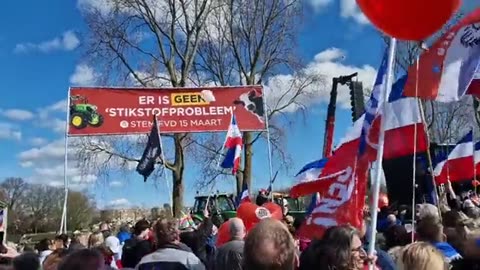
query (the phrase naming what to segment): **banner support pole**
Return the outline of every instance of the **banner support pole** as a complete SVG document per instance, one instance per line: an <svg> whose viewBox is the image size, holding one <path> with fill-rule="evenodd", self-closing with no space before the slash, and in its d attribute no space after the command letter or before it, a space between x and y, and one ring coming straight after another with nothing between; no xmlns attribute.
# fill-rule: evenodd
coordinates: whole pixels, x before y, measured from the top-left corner
<svg viewBox="0 0 480 270"><path fill-rule="evenodd" d="M270 198L272 202L274 201L273 190L273 183L274 179L273 174L272 153L271 139L270 135L269 120L269 114L268 107L266 103L266 93L262 91L262 96L265 115L265 122L267 138L268 161L269 165L269 180L270 178L269 184L271 188L270 193Z"/></svg>
<svg viewBox="0 0 480 270"><path fill-rule="evenodd" d="M376 233L372 230L376 230L377 224L378 212L377 212L380 189L382 170L382 164L384 148L385 132L385 121L387 110L385 105L388 101L390 91L393 83L394 68L394 64L396 52L396 46L397 40L391 36L389 44L388 60L386 74L386 81L384 86L382 116L380 119L380 131L377 155L377 159L378 165L375 171L375 175L373 189L373 199L371 212L372 214L371 226L372 232L370 236L368 250L368 255L373 256L375 252L376 237ZM374 265L369 263L369 269L372 270L374 269Z"/></svg>
<svg viewBox="0 0 480 270"><path fill-rule="evenodd" d="M71 99L70 92L71 89L69 89L67 97L66 108L66 113L65 134L65 138L64 136L65 143L64 148L65 146L64 161L64 202L62 214L62 219L60 229L60 233L64 232L66 235L67 231L67 209L68 203L67 205L68 199L68 163L68 141L69 123Z"/></svg>

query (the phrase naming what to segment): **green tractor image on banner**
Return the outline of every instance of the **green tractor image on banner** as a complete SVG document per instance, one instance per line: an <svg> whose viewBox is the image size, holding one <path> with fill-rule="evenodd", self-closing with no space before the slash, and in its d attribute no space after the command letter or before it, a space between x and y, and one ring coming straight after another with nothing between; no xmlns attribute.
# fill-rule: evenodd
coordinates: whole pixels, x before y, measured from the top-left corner
<svg viewBox="0 0 480 270"><path fill-rule="evenodd" d="M70 125L77 129L82 129L88 126L96 127L100 127L103 123L104 120L102 115L97 112L97 106L88 103L88 101L85 97L81 96L70 96Z"/></svg>

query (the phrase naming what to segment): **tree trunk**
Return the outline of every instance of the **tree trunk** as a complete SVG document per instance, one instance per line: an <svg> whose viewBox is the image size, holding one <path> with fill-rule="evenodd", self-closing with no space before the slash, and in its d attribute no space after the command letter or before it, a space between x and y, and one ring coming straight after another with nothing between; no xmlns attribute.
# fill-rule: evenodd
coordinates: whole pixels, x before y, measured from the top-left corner
<svg viewBox="0 0 480 270"><path fill-rule="evenodd" d="M244 154L244 165L242 179L243 181L240 183L237 182L237 194L243 190L241 190L243 182L247 184L250 191L252 190L251 180L252 172L252 164L253 148L251 143L252 139L252 133L250 132L244 132L243 135L245 156Z"/></svg>
<svg viewBox="0 0 480 270"><path fill-rule="evenodd" d="M182 143L184 134L175 134L174 136L175 154L175 158L174 167L172 170L173 189L172 192L173 206L172 204L173 213L174 217L180 217L183 209L183 205L184 187L183 183L184 167L184 151Z"/></svg>

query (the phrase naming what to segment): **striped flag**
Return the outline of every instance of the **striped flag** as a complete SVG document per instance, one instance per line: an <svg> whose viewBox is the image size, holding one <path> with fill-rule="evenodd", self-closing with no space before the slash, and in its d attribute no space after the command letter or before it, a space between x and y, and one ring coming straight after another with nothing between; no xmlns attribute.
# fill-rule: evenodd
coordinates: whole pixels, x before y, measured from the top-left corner
<svg viewBox="0 0 480 270"><path fill-rule="evenodd" d="M230 124L227 133L226 141L225 142L224 147L226 151L224 159L220 165L221 167L226 169L231 168L232 170L232 174L236 174L239 168L242 149L243 144L241 132L238 127L235 115L232 113L231 123Z"/></svg>
<svg viewBox="0 0 480 270"><path fill-rule="evenodd" d="M408 80L404 92L405 96L422 98L445 102L457 101L463 94L468 94L467 89L471 92L476 92L475 89L469 88L475 76L475 73L480 63L480 30L478 26L480 23L480 9L476 9L444 34L426 51L420 56L417 69L417 63L413 64L408 71Z"/></svg>

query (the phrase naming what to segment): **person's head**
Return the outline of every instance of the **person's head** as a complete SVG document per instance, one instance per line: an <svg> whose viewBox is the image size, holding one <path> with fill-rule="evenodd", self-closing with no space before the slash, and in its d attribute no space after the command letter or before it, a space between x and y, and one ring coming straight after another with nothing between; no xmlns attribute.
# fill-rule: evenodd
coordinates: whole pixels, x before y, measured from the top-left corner
<svg viewBox="0 0 480 270"><path fill-rule="evenodd" d="M120 243L119 239L116 237L108 237L104 242L105 247L107 247L112 253L113 254L120 254L122 249L122 245Z"/></svg>
<svg viewBox="0 0 480 270"><path fill-rule="evenodd" d="M410 241L411 239L405 227L401 225L395 225L390 227L384 232L384 233L386 244L386 248L389 249L398 246L402 246L407 245Z"/></svg>
<svg viewBox="0 0 480 270"><path fill-rule="evenodd" d="M419 239L419 240L429 242L442 242L445 240L445 236L443 232L443 226L439 220L437 218L429 216L429 217L424 218L418 222L418 224L416 228L416 232Z"/></svg>
<svg viewBox="0 0 480 270"><path fill-rule="evenodd" d="M69 251L66 249L55 249L51 254L46 257L43 263L42 268L44 270L57 270L58 266L63 259L67 256Z"/></svg>
<svg viewBox="0 0 480 270"><path fill-rule="evenodd" d="M428 217L434 218L439 220L439 213L438 209L435 205L429 204L418 204L416 207L416 215L418 220L421 220Z"/></svg>
<svg viewBox="0 0 480 270"><path fill-rule="evenodd" d="M98 250L94 249L83 249L74 252L70 254L62 261L58 267L58 270L99 270L104 269L104 260L102 254Z"/></svg>
<svg viewBox="0 0 480 270"><path fill-rule="evenodd" d="M444 257L435 247L428 243L424 242L416 242L405 247L403 251L400 255L397 261L397 266L399 270L444 270L448 269L447 265L445 262Z"/></svg>
<svg viewBox="0 0 480 270"><path fill-rule="evenodd" d="M282 210L284 215L287 215L289 212L289 204L287 199L283 198L282 201Z"/></svg>
<svg viewBox="0 0 480 270"><path fill-rule="evenodd" d="M466 199L463 204L463 208L466 210L469 209L474 208L476 207L472 201L473 200L467 199Z"/></svg>
<svg viewBox="0 0 480 270"><path fill-rule="evenodd" d="M137 237L143 239L147 239L149 235L150 231L150 223L146 220L139 220L135 225L133 229L133 234Z"/></svg>
<svg viewBox="0 0 480 270"><path fill-rule="evenodd" d="M167 244L174 244L179 242L180 238L180 232L178 228L178 221L174 219L168 219L164 218L156 222L156 223L154 227L155 236L156 234L157 244L160 246Z"/></svg>
<svg viewBox="0 0 480 270"><path fill-rule="evenodd" d="M91 248L99 246L103 244L104 242L104 236L102 232L98 232L96 233L92 233L89 237L88 244L88 248Z"/></svg>
<svg viewBox="0 0 480 270"><path fill-rule="evenodd" d="M260 270L264 269L273 270L292 270L295 266L295 258L296 253L294 240L289 232L283 223L277 220L271 219L264 219L253 228L248 234L245 240L244 253L244 269L256 269Z"/></svg>
<svg viewBox="0 0 480 270"><path fill-rule="evenodd" d="M55 236L54 243L55 249L66 248L68 247L68 239L69 239L68 235L64 234L60 234L60 235Z"/></svg>
<svg viewBox="0 0 480 270"><path fill-rule="evenodd" d="M130 228L127 224L123 224L120 228L120 229L119 231L124 233L128 233L130 232Z"/></svg>
<svg viewBox="0 0 480 270"><path fill-rule="evenodd" d="M111 235L111 229L108 223L102 223L100 226L100 231L104 236L104 238L106 238Z"/></svg>
<svg viewBox="0 0 480 270"><path fill-rule="evenodd" d="M458 226L463 226L463 224L465 221L465 220L457 210L452 210L443 214L442 220L445 227L450 227L454 228Z"/></svg>
<svg viewBox="0 0 480 270"><path fill-rule="evenodd" d="M244 239L244 238L246 234L246 229L242 219L238 218L233 218L229 219L229 227L230 237L231 239L240 240Z"/></svg>
<svg viewBox="0 0 480 270"><path fill-rule="evenodd" d="M40 241L37 244L35 248L38 252L41 252L49 250L52 248L52 241L48 240L50 239L45 238Z"/></svg>
<svg viewBox="0 0 480 270"><path fill-rule="evenodd" d="M327 229L322 239L326 246L327 251L318 258L323 257L321 261L321 265L327 265L330 267L334 267L339 270L343 269L347 270L358 269L363 269L367 255L362 245L360 233L352 226L345 225L343 226L338 226ZM328 251L329 248L332 251Z"/></svg>
<svg viewBox="0 0 480 270"><path fill-rule="evenodd" d="M13 259L13 268L16 270L27 270L38 269L40 268L40 264L38 255L32 252L27 252L20 255Z"/></svg>
<svg viewBox="0 0 480 270"><path fill-rule="evenodd" d="M394 214L391 214L387 215L387 220L390 225L395 225L397 221L396 216Z"/></svg>

